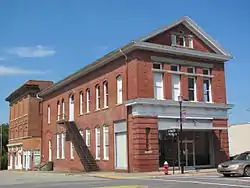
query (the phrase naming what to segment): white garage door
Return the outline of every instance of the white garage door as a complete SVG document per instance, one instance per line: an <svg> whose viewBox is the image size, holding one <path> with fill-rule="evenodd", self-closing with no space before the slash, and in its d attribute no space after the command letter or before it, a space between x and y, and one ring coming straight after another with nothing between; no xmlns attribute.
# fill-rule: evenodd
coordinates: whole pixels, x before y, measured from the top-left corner
<svg viewBox="0 0 250 188"><path fill-rule="evenodd" d="M124 133L116 133L115 136L116 155L116 168L119 169L127 169L127 143L126 132L122 132Z"/></svg>

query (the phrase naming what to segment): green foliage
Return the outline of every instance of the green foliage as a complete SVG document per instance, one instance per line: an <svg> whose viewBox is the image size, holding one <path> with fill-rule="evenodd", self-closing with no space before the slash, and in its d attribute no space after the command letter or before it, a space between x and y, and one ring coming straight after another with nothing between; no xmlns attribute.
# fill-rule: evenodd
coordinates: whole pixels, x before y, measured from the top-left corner
<svg viewBox="0 0 250 188"><path fill-rule="evenodd" d="M8 141L8 137L9 125L7 123L3 123L5 124L0 125L1 126L0 129L2 128L2 170L7 169L8 163L8 155L7 151L8 153L7 147ZM1 135L1 131L0 133Z"/></svg>

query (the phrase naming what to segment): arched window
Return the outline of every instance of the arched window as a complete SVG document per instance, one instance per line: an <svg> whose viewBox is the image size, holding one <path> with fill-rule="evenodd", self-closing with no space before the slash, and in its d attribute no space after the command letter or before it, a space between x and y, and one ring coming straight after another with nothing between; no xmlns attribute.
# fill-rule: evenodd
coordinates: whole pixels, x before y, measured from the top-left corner
<svg viewBox="0 0 250 188"><path fill-rule="evenodd" d="M123 100L123 95L122 97L123 93L122 82L122 78L120 74L119 77L118 75L116 79L117 85L117 104L122 104Z"/></svg>
<svg viewBox="0 0 250 188"><path fill-rule="evenodd" d="M104 96L103 95L104 99L103 101L104 103L104 108L108 107L108 83L109 82L105 81L103 83L103 88L104 94L103 92Z"/></svg>
<svg viewBox="0 0 250 188"><path fill-rule="evenodd" d="M95 89L96 91L96 110L100 109L100 85L96 85Z"/></svg>
<svg viewBox="0 0 250 188"><path fill-rule="evenodd" d="M79 94L79 112L81 116L83 113L83 93L82 90Z"/></svg>

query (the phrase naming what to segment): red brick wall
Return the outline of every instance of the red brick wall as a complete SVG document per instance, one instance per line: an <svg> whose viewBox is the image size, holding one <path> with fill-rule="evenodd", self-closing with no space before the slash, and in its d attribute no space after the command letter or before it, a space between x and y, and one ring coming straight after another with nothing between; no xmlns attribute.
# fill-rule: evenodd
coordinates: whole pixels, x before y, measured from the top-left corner
<svg viewBox="0 0 250 188"><path fill-rule="evenodd" d="M214 135L214 144L215 160L215 164L217 165L221 162L228 160L229 160L229 151L228 134L228 130L226 129L224 130L215 130L213 131ZM213 126L216 127L223 127L227 128L227 119L214 119L213 122Z"/></svg>
<svg viewBox="0 0 250 188"><path fill-rule="evenodd" d="M159 153L158 144L158 134L157 117L131 117L131 115L130 114L129 121L129 145L130 167L130 171L135 172L157 171L158 171L159 165L159 160L158 151ZM149 151L146 151L146 128L148 127L150 128L149 139Z"/></svg>

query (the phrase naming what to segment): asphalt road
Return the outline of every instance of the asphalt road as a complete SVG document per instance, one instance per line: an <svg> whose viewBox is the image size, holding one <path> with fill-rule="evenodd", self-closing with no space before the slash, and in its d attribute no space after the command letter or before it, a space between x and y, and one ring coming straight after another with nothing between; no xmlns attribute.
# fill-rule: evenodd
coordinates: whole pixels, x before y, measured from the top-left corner
<svg viewBox="0 0 250 188"><path fill-rule="evenodd" d="M0 172L0 188L102 188L109 188L113 187L122 188L137 188L139 184L141 187L156 188L218 188L234 187L237 188L250 188L250 178L236 177L229 178L225 178L221 176L216 174L188 175L164 176L148 178L125 179L115 179L99 178L91 177L87 175L69 175L52 173L44 174L46 173L28 172L6 172Z"/></svg>

